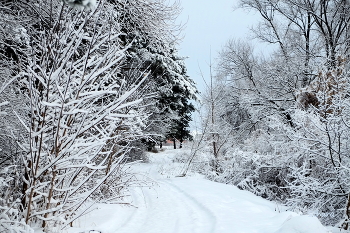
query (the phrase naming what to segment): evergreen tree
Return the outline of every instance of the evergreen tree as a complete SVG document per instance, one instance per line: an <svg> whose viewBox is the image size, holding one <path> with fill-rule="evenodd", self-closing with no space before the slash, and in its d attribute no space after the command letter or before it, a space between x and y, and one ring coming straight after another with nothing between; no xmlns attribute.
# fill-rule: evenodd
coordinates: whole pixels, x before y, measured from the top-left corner
<svg viewBox="0 0 350 233"><path fill-rule="evenodd" d="M141 69L144 72L149 72L150 77L145 85L147 85L147 93L154 93L155 98L150 99L150 107L152 114L148 125L145 129L145 134L149 135L147 140L148 148L152 148L155 144L163 142L168 131L171 131L169 127L174 124L175 120L182 118L183 106L190 100L195 100L197 99L196 95L198 92L192 79L188 76L184 62L184 58L178 56L175 49L170 49L165 52L156 52L151 48L148 47L144 48L142 43L136 43L129 51L129 60L130 67L125 67L125 75L135 75L135 70ZM193 107L189 109L194 109Z"/></svg>
<svg viewBox="0 0 350 233"><path fill-rule="evenodd" d="M174 144L174 149L176 149L176 141L177 139L180 143L180 148L182 148L182 145L185 140L192 140L193 138L191 134L191 132L189 128L189 124L191 120L191 113L195 111L195 109L193 105L188 99L184 97L178 96L178 99L179 97L181 103L181 107L178 108L178 114L177 118L173 119L172 120L169 128L167 133L167 137L172 139Z"/></svg>
<svg viewBox="0 0 350 233"><path fill-rule="evenodd" d="M132 45L127 49L127 60L126 64L122 69L122 74L128 82L133 82L134 78L147 73L149 77L143 85L143 96L153 96L145 101L151 114L149 120L144 129L144 141L150 151L157 144L163 142L171 124L174 119L178 119L182 104L178 97L182 96L188 100L195 99L197 91L193 80L186 73L184 58L178 56L176 46L178 40L179 28L175 26L176 17L179 12L179 7L178 3L170 4L164 0L153 0L149 2L145 2L140 0L132 1L109 0L115 7L119 13L121 31L124 33L120 35L121 42Z"/></svg>

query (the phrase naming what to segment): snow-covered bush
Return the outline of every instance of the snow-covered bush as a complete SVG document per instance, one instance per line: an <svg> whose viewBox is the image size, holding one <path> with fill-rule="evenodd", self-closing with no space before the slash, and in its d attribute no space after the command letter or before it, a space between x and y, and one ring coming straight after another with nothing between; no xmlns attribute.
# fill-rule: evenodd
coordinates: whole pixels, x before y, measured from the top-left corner
<svg viewBox="0 0 350 233"><path fill-rule="evenodd" d="M342 74L339 77L339 72L330 72L319 75L317 90L314 90L319 101L319 105L311 111L296 110L294 115L295 121L298 125L298 130L294 136L294 143L302 153L296 159L297 162L292 165L290 175L293 179L289 185L292 193L292 198L287 201L289 205L304 212L310 212L316 215L326 224L332 225L339 224L346 228L349 220L349 202L348 197L350 188L349 183L350 172L349 167L350 162L349 157L349 124L350 120L349 103L348 98L345 97L345 90L347 90L347 77ZM333 83L334 79L338 79Z"/></svg>
<svg viewBox="0 0 350 233"><path fill-rule="evenodd" d="M278 164L278 156L269 154L265 155L247 151L243 151L239 149L235 149L228 152L224 158L218 162L218 172L210 171L212 172L207 172L207 177L212 180L228 184L232 184L241 189L250 191L257 195L261 196L267 199L272 200L282 201L289 197L288 189L286 189L286 180L288 169L287 167L283 167Z"/></svg>

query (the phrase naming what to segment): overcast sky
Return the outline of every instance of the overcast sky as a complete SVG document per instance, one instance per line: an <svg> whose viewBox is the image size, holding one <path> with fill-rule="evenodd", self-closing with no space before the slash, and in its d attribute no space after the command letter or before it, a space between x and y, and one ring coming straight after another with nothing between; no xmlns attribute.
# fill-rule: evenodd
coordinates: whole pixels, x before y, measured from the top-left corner
<svg viewBox="0 0 350 233"><path fill-rule="evenodd" d="M189 76L198 83L199 90L203 90L204 87L202 79L200 75L200 69L203 71L205 78L209 79L209 72L210 50L213 64L221 48L229 38L239 38L243 39L247 37L250 32L250 27L258 22L258 16L252 12L241 9L234 9L237 4L237 0L181 0L181 4L183 9L179 19L178 17L179 22L186 23L183 34L184 38L179 47L179 54L182 56L186 56L190 57L186 61Z"/></svg>

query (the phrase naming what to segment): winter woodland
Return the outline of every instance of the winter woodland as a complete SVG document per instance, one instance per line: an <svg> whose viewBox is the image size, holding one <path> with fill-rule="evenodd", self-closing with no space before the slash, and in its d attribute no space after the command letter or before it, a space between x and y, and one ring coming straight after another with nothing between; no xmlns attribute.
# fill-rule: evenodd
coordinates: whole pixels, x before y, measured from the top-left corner
<svg viewBox="0 0 350 233"><path fill-rule="evenodd" d="M350 108L349 93L350 5L348 1L272 0L240 0L240 6L261 15L261 22L251 31L260 42L273 46L274 51L268 55L256 53L252 44L235 39L229 40L220 53L216 64L210 64L210 77L203 77L206 83L206 90L199 94L192 79L187 75L184 60L177 52L181 37L181 26L176 25L175 20L181 9L179 2L171 3L165 0L46 0L18 1L3 0L0 6L0 232L34 232L35 227L47 232L59 232L72 226L74 221L87 214L96 203L123 203L130 187L141 184L136 169L128 169L139 161L147 162L145 151L156 151L166 139L173 141L173 148L181 147L184 141L191 145L191 153L176 160L184 165L179 176L185 176L191 171L203 174L207 179L235 186L285 206L290 210L315 216L324 224L348 230L350 221ZM195 135L190 134L191 115L196 109L200 116Z"/></svg>
<svg viewBox="0 0 350 233"><path fill-rule="evenodd" d="M142 158L142 151L147 147L152 147L170 134L184 140L189 135L185 128L180 133L174 132L182 118L188 118L193 108L189 101L195 98L196 90L193 82L186 74L183 59L176 54L177 28L171 26L179 5L167 5L162 1L99 1L95 4L87 1L67 1L32 1L2 1L0 7L1 95L0 135L1 171L0 222L1 232L30 232L32 227L40 227L49 233L52 229L61 230L70 226L74 220L87 213L92 205L97 202L111 203L122 198L124 189L135 181L132 174L128 174L126 165Z"/></svg>
<svg viewBox="0 0 350 233"><path fill-rule="evenodd" d="M316 216L326 225L332 225L349 230L350 210L350 173L349 134L350 130L349 93L349 36L350 4L343 1L280 1L242 0L239 5L260 15L261 21L252 31L254 37L265 44L273 46L274 51L268 55L255 53L253 44L235 39L229 40L220 52L217 64L209 68L213 70L207 85L207 90L202 95L202 131L209 150L212 154L210 162L212 169L206 173L209 179L235 185L241 189L248 190L264 198L282 203L295 211Z"/></svg>

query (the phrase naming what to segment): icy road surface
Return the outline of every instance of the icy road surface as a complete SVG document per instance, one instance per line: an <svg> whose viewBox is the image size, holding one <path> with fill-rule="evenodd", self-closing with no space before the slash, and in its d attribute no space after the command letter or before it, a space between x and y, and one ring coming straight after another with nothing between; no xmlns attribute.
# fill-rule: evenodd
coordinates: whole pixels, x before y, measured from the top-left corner
<svg viewBox="0 0 350 233"><path fill-rule="evenodd" d="M233 186L209 181L198 175L193 175L189 177L176 177L180 172L181 167L177 164L173 164L171 158L184 151L167 149L164 153L151 154L150 163L135 165L134 170L143 172L155 182L154 187L139 187L131 189L131 194L133 199L132 206L112 205L98 205L98 209L74 222L73 228L66 230L70 233L92 232L111 233L318 233L337 232L339 231L327 229L321 225L317 218L309 216L300 216L295 213L287 211L282 207L256 196L249 192L240 190Z"/></svg>

